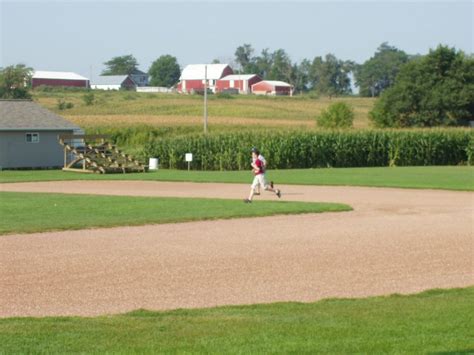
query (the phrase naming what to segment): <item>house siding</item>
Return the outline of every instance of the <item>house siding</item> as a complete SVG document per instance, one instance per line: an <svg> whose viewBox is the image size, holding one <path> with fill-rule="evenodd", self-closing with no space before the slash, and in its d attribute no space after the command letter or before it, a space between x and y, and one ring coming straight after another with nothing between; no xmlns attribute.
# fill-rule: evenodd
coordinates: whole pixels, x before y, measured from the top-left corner
<svg viewBox="0 0 474 355"><path fill-rule="evenodd" d="M39 168L62 167L64 158L63 147L58 143L58 134L72 134L74 130L48 131L26 130L24 131L0 131L0 164L1 168ZM26 143L26 133L39 133L39 143Z"/></svg>

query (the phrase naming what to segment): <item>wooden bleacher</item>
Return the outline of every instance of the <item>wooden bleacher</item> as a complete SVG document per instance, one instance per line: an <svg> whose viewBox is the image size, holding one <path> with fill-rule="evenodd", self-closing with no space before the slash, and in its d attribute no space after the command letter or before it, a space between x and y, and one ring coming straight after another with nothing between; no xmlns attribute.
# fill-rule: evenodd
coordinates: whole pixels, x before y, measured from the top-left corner
<svg viewBox="0 0 474 355"><path fill-rule="evenodd" d="M108 142L108 136L104 135L58 135L59 142L64 148L64 166L62 170L86 173L116 173L145 172L147 167L131 156L121 151L114 145Z"/></svg>

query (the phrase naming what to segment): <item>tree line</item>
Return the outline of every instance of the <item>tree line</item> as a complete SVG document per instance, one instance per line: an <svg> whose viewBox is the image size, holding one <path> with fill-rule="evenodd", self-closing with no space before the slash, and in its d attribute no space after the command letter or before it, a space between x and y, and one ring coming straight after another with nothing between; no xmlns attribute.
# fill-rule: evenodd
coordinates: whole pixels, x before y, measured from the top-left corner
<svg viewBox="0 0 474 355"><path fill-rule="evenodd" d="M295 87L296 92L315 92L319 95L338 96L351 94L351 74L355 80L355 84L359 89L359 96L379 98L370 114L370 118L377 127L406 127L413 126L428 127L442 125L460 125L474 120L474 56L453 48L441 45L424 55L411 55L386 43L382 43L372 57L360 65L352 61L342 60L331 54L303 60L299 63L293 62L284 49L278 49L272 52L266 48L257 56L251 44L244 44L236 48L234 71L244 74L259 74L263 79L287 81ZM31 96L24 84L29 81L32 69L20 64L0 69L0 98L25 98ZM181 70L177 58L171 55L162 55L153 62L148 71L151 77L150 85L171 87L178 82ZM138 70L138 61L131 55L117 56L104 63L105 69L102 75L117 75L132 74Z"/></svg>
<svg viewBox="0 0 474 355"><path fill-rule="evenodd" d="M417 56L412 56L386 43L382 43L371 58L362 64L358 64L353 61L338 59L335 55L331 54L316 57L311 60L305 59L298 63L292 61L288 53L283 49L278 49L272 52L267 48L263 49L259 55L255 55L255 49L249 44L244 44L236 48L234 55L234 71L243 74L256 74L267 80L276 80L288 82L294 86L296 92L305 92L314 91L321 95L338 96L352 94L351 83L351 73L355 79L355 84L359 89L359 96L376 97L384 90L392 85L402 65ZM150 84L154 86L165 86L170 87L178 82L180 74L180 68L177 58L170 55L163 55L154 61L148 71L151 78ZM107 67L101 75L118 75L131 74L138 70L138 62L131 54L115 57L103 64ZM219 63L220 61L216 59L212 63Z"/></svg>
<svg viewBox="0 0 474 355"><path fill-rule="evenodd" d="M236 48L234 71L244 74L257 74L264 79L285 81L293 85L296 92L315 92L319 95L340 96L352 94L351 79L352 74L361 97L379 97L369 117L377 127L395 127L453 125L465 124L474 119L474 57L456 49L441 45L429 51L428 55L411 55L385 42L379 46L373 56L361 64L348 60L342 60L331 54L303 60L299 63L293 62L284 49L278 49L272 52L267 47L257 56L251 44L244 44ZM163 55L153 62L149 70L151 85L164 86L172 86L179 80L180 69L177 59L170 55ZM137 60L130 55L114 58L105 64L107 68L103 74L113 73L122 74L136 70L138 65Z"/></svg>

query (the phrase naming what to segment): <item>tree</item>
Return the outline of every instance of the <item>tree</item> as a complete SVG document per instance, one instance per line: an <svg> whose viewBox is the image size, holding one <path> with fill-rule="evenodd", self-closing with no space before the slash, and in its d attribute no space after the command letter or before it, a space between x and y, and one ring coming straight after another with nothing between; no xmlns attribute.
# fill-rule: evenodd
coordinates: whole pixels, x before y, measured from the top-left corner
<svg viewBox="0 0 474 355"><path fill-rule="evenodd" d="M28 88L31 80L32 72L32 68L27 67L22 64L17 64L0 69L0 98L5 99L27 99L31 98Z"/></svg>
<svg viewBox="0 0 474 355"><path fill-rule="evenodd" d="M343 102L337 102L330 105L327 110L323 110L319 117L317 117L318 126L325 128L348 128L353 126L354 113L352 108L347 104Z"/></svg>
<svg viewBox="0 0 474 355"><path fill-rule="evenodd" d="M273 63L273 56L270 52L268 48L264 49L263 49L260 56L255 57L254 62L253 60L255 67L255 72L259 75L264 79L266 79L271 70Z"/></svg>
<svg viewBox="0 0 474 355"><path fill-rule="evenodd" d="M106 69L102 73L102 75L127 75L131 74L137 70L138 70L138 63L136 59L131 55L126 55L122 56L114 57L112 59L104 63Z"/></svg>
<svg viewBox="0 0 474 355"><path fill-rule="evenodd" d="M382 43L378 48L376 54L361 65L358 66L355 72L356 85L359 87L359 94L362 96L368 96L372 97L379 96L382 91L391 86L392 86L401 67L404 64L409 60L409 56L403 51L388 45L388 43Z"/></svg>
<svg viewBox="0 0 474 355"><path fill-rule="evenodd" d="M370 113L370 117L376 126L387 127L395 127L453 125L463 124L465 121L474 119L474 58L467 56L461 51L441 45L434 50L430 50L429 54L410 61L402 66L393 86L383 92Z"/></svg>
<svg viewBox="0 0 474 355"><path fill-rule="evenodd" d="M155 86L159 86L170 87L177 83L179 79L181 71L176 57L169 55L162 55L152 63L148 73L151 76L150 85Z"/></svg>
<svg viewBox="0 0 474 355"><path fill-rule="evenodd" d="M330 96L343 95L352 93L351 92L349 73L353 70L353 63L348 61L344 61L337 59L333 54L327 54L324 59L321 57L315 57L311 65L309 76L309 82L310 86L319 93Z"/></svg>
<svg viewBox="0 0 474 355"><path fill-rule="evenodd" d="M307 59L303 59L300 64L293 64L292 77L293 75L292 81L295 91L299 92L303 92L307 91L309 87L308 85L311 67L311 62Z"/></svg>
<svg viewBox="0 0 474 355"><path fill-rule="evenodd" d="M250 44L242 44L244 45L238 47L235 52L235 61L239 64L241 72L244 73L251 74L253 69L254 69L254 60L253 56L254 50Z"/></svg>
<svg viewBox="0 0 474 355"><path fill-rule="evenodd" d="M272 55L272 64L268 73L267 78L271 80L276 80L288 82L292 83L292 74L293 68L291 60L287 53L283 49L279 49L274 51Z"/></svg>

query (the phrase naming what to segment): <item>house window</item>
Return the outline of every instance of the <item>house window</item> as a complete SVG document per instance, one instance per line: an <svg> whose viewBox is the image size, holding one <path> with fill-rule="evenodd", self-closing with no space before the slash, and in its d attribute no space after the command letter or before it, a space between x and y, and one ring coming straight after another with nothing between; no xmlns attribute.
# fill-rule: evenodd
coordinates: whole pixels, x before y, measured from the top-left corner
<svg viewBox="0 0 474 355"><path fill-rule="evenodd" d="M29 143L39 143L39 133L26 133L26 142Z"/></svg>

